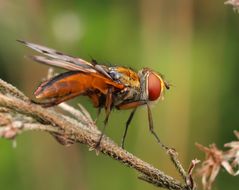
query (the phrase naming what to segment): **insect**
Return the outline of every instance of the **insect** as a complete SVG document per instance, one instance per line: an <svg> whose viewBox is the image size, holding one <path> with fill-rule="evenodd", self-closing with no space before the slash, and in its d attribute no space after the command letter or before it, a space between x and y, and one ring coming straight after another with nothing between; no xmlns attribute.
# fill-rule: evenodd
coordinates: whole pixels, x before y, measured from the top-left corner
<svg viewBox="0 0 239 190"><path fill-rule="evenodd" d="M140 71L136 72L129 68L121 66L109 66L101 64L98 64L96 60L89 62L77 57L73 57L50 48L24 41L18 40L18 41L35 50L43 54L45 56L38 55L30 56L34 61L56 67L62 68L68 70L68 72L62 73L40 84L34 93L35 97L42 101L38 102L44 107L51 107L73 98L81 95L89 97L95 107L99 109L98 114L103 107L105 110L105 117L104 124L100 138L96 146L99 146L108 122L109 116L113 108L120 109L118 110L133 109L126 123L121 145L124 149L124 144L128 129L136 110L139 106L146 105L148 114L149 126L150 131L155 137L159 144L166 148L161 142L154 130L151 110L149 104L161 98L165 89L169 89L170 85L165 81L162 75L148 68L144 68Z"/></svg>

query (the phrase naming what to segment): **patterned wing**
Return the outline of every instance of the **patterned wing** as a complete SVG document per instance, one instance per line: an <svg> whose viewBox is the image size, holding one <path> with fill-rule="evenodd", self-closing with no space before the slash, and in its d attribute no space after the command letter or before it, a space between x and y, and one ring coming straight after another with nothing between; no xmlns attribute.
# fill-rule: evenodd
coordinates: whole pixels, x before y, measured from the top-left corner
<svg viewBox="0 0 239 190"><path fill-rule="evenodd" d="M44 56L29 56L31 59L37 62L42 63L48 65L50 65L54 67L63 68L67 70L76 71L81 71L87 73L94 73L98 72L94 69L89 67L89 68L77 65L73 63L60 60L56 59L52 59Z"/></svg>

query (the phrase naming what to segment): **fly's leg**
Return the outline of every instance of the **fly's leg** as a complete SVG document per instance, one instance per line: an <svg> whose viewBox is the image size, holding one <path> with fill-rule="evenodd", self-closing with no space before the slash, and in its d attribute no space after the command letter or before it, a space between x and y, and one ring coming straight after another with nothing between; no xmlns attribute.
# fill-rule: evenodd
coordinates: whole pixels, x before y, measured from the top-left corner
<svg viewBox="0 0 239 190"><path fill-rule="evenodd" d="M126 123L125 129L121 144L121 146L124 150L124 145L126 136L127 134L128 128L131 122L136 111L137 107L135 107L131 113Z"/></svg>
<svg viewBox="0 0 239 190"><path fill-rule="evenodd" d="M108 126L108 121L110 113L109 111L107 114L106 112L106 116L104 121L104 125L99 139L97 143L96 147L97 149L100 145L102 139L104 135L107 124Z"/></svg>
<svg viewBox="0 0 239 190"><path fill-rule="evenodd" d="M101 109L103 108L99 107L97 113L96 117L94 121L94 123L96 123L101 113Z"/></svg>
<svg viewBox="0 0 239 190"><path fill-rule="evenodd" d="M112 89L109 89L108 93L107 94L106 99L105 110L106 114L104 122L104 125L99 139L96 145L96 149L99 148L101 141L105 132L106 127L108 124L109 116L111 111L112 99Z"/></svg>
<svg viewBox="0 0 239 190"><path fill-rule="evenodd" d="M108 125L108 121L110 113L111 112L106 112L106 117L105 117L103 129L102 129L100 137L96 145L96 149L99 148L100 144L105 132L106 126Z"/></svg>
<svg viewBox="0 0 239 190"><path fill-rule="evenodd" d="M153 124L152 113L150 108L147 102L148 119L150 132L153 134L157 141L161 146L163 149L167 150L171 149L170 148L163 144L160 140L158 136L154 130Z"/></svg>

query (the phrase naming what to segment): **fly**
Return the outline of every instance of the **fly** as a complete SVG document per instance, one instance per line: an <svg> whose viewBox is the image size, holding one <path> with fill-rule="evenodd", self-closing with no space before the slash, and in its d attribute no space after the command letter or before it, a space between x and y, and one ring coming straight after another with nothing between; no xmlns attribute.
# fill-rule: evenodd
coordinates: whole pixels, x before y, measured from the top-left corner
<svg viewBox="0 0 239 190"><path fill-rule="evenodd" d="M133 109L127 121L121 144L122 148L124 148L124 144L128 129L138 106L146 105L148 114L149 128L151 132L162 147L167 148L166 146L162 144L153 127L153 122L151 110L149 104L161 98L165 89L169 89L170 85L165 81L162 75L148 68L144 68L136 72L129 68L121 66L109 66L100 64L95 60L88 62L80 58L70 56L50 48L24 41L17 40L32 49L43 54L43 56L39 55L30 56L34 61L56 67L68 70L67 72L58 75L40 84L34 93L35 97L41 101L38 103L45 107L51 107L73 98L81 95L89 97L95 107L100 110L104 107L105 111L105 116L103 129L96 147L99 146L109 119L110 114L113 108L120 110Z"/></svg>

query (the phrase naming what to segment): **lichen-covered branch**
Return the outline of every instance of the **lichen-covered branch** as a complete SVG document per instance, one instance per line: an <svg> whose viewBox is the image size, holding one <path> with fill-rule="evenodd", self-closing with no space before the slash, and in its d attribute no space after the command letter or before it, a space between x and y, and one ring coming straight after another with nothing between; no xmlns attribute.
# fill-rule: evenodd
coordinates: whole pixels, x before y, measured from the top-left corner
<svg viewBox="0 0 239 190"><path fill-rule="evenodd" d="M99 147L95 150L95 145L97 144L99 137L101 133L91 118L88 112L82 107L78 110L64 103L59 106L62 109L70 114L69 117L58 112L53 108L43 108L40 106L31 102L24 94L11 85L5 82L0 79L0 137L4 138L13 139L19 134L25 131L34 130L34 131L39 130L51 133L61 143L65 145L72 143L82 143L88 145L90 149L103 153L138 171L141 175L139 178L157 186L169 189L183 190L196 188L186 182L182 183L172 177L167 175L163 172L123 149L116 144L108 137L104 136ZM183 174L185 179L187 179L185 171L181 168L181 164L177 160L176 154L172 154L175 159L175 164Z"/></svg>

